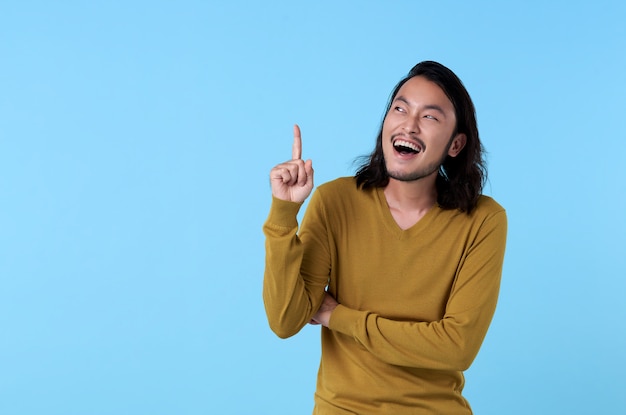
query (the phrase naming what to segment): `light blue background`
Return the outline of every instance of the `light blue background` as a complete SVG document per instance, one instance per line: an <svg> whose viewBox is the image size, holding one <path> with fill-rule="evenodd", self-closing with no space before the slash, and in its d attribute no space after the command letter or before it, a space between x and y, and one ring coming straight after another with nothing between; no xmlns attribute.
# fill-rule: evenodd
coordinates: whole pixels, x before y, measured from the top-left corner
<svg viewBox="0 0 626 415"><path fill-rule="evenodd" d="M466 395L477 414L625 414L626 278L626 136L626 7L622 1L570 1L484 2L480 1L321 1L317 2L187 1L3 1L0 9L0 414L310 414L319 354L319 327L308 326L294 338L279 341L267 327L261 297L264 251L261 227L270 205L269 168L290 157L293 122L301 124L305 157L313 159L317 183L354 173L354 158L370 151L391 88L417 62L431 58L446 64L461 77L476 103L481 136L488 151L490 181L485 190L509 210L509 238L499 307L483 347L467 377Z"/></svg>

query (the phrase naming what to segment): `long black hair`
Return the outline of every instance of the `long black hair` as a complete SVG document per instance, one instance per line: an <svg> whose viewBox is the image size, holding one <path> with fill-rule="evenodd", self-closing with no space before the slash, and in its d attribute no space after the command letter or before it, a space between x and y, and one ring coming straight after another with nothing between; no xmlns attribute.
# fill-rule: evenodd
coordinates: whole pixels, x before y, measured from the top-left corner
<svg viewBox="0 0 626 415"><path fill-rule="evenodd" d="M424 61L414 66L409 72L395 87L388 102L385 114L390 110L392 103L401 87L410 79L417 76L422 76L440 87L451 101L455 109L457 123L454 135L461 133L466 135L466 144L460 153L455 157L447 156L439 169L436 181L438 205L445 209L458 209L465 212L470 213L476 205L483 188L487 173L484 157L484 148L480 142L474 106L469 94L459 78L448 68L436 62L430 61ZM356 176L357 186L363 189L386 186L390 180L386 168L382 148L382 139L383 121L377 136L375 149L357 171Z"/></svg>

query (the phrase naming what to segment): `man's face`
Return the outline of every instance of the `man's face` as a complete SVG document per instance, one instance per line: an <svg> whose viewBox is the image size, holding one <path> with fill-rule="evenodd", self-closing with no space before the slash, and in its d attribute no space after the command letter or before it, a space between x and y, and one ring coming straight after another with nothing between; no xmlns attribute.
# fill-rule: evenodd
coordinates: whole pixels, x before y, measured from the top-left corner
<svg viewBox="0 0 626 415"><path fill-rule="evenodd" d="M390 178L402 181L414 181L436 174L440 166L448 155L454 157L462 150L466 139L464 134L453 134L456 127L456 117L453 104L438 85L421 76L410 78L398 91L384 120L382 132L382 146L386 167Z"/></svg>

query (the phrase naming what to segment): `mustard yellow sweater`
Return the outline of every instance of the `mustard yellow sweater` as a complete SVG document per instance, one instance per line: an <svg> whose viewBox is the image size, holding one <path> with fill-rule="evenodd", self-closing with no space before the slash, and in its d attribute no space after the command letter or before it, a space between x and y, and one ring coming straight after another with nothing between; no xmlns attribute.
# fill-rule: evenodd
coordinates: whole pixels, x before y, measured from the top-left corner
<svg viewBox="0 0 626 415"><path fill-rule="evenodd" d="M438 414L471 414L471 409L462 395L464 380L462 372L470 366L484 338L496 307L505 248L507 222L505 210L491 198L482 196L476 208L471 214L434 207L412 228L401 231L391 215L382 189L360 190L356 188L355 178L338 179L318 187L311 198L298 235L297 215L301 204L273 199L269 215L263 229L266 237L266 265L263 292L265 307L270 327L281 338L293 336L307 323L320 306L326 286L340 304L332 313L328 329L322 328L322 356L318 375L314 414Z"/></svg>

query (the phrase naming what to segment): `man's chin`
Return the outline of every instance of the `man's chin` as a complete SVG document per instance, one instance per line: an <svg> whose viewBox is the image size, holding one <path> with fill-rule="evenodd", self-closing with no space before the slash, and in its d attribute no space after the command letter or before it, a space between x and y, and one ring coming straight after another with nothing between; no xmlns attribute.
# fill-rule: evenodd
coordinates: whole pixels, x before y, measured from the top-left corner
<svg viewBox="0 0 626 415"><path fill-rule="evenodd" d="M434 174L436 174L437 170L433 171L421 171L407 172L389 171L387 172L390 179L402 182L413 182L417 181L422 180L429 177Z"/></svg>

